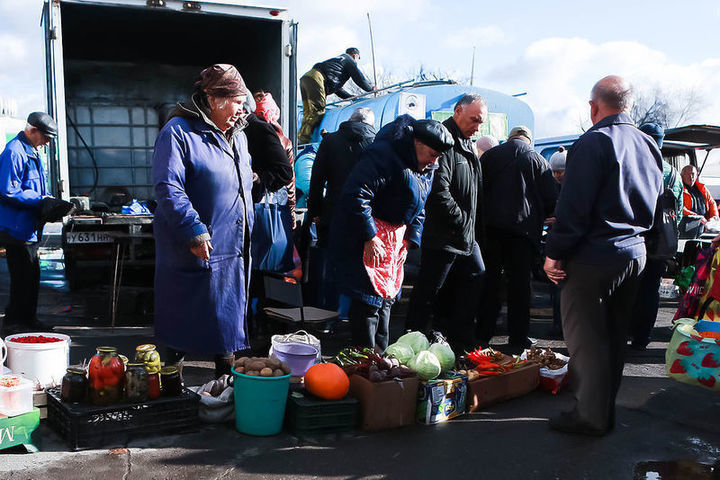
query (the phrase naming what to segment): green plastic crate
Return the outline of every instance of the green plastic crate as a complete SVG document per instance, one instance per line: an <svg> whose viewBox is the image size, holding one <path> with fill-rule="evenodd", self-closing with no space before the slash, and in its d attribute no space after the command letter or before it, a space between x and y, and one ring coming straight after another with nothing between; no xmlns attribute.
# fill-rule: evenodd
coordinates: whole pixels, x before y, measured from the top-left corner
<svg viewBox="0 0 720 480"><path fill-rule="evenodd" d="M285 421L286 425L291 432L297 434L317 434L346 432L355 429L359 420L359 404L355 398L347 397L341 400L334 401L319 399L306 392L297 391L290 393L288 398Z"/></svg>

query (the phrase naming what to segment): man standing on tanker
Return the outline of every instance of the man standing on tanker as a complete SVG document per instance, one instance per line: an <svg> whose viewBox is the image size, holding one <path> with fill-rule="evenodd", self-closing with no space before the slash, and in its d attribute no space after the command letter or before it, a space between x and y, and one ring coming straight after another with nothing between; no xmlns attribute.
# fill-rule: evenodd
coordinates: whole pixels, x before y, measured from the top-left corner
<svg viewBox="0 0 720 480"><path fill-rule="evenodd" d="M342 88L351 77L358 87L367 92L376 90L376 86L371 85L369 81L358 68L357 62L360 58L360 51L356 48L352 47L347 49L345 53L317 64L300 78L300 87L303 106L303 118L301 127L298 133L298 144L309 143L314 129L319 123L325 112L326 96L335 94L342 99L351 98L351 94Z"/></svg>

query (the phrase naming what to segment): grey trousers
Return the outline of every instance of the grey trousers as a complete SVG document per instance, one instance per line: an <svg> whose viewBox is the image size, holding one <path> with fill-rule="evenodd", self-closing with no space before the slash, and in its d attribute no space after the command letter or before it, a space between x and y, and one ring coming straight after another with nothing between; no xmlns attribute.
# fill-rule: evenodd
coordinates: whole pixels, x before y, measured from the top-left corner
<svg viewBox="0 0 720 480"><path fill-rule="evenodd" d="M570 261L566 266L567 279L562 288L561 305L564 337L570 353L569 373L571 389L575 399L573 414L593 427L600 429L612 428L614 424L615 400L621 382L624 364L624 353L627 341L627 332L631 325L631 317L640 274L645 266L645 256L634 260L605 265L591 265Z"/></svg>

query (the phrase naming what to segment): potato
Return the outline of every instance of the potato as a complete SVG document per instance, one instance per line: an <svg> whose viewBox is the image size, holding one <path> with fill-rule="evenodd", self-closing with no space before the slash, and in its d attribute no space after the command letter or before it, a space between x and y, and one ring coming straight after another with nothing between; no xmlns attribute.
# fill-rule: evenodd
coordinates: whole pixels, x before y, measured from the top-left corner
<svg viewBox="0 0 720 480"><path fill-rule="evenodd" d="M269 377L273 375L273 370L267 366L260 371L260 376L267 377Z"/></svg>
<svg viewBox="0 0 720 480"><path fill-rule="evenodd" d="M235 370L239 373L245 373L245 367L241 366L240 367L236 367Z"/></svg>
<svg viewBox="0 0 720 480"><path fill-rule="evenodd" d="M278 359L275 357L270 357L266 363L270 368L276 369L281 368L282 362Z"/></svg>
<svg viewBox="0 0 720 480"><path fill-rule="evenodd" d="M247 357L242 357L240 358L235 360L235 366L245 366L245 365L249 360L249 358Z"/></svg>
<svg viewBox="0 0 720 480"><path fill-rule="evenodd" d="M273 371L273 376L275 376L277 377L286 375L284 371L280 368L278 368Z"/></svg>
<svg viewBox="0 0 720 480"><path fill-rule="evenodd" d="M289 365L285 362L281 362L281 367L280 367L284 372L286 375L291 373L291 371Z"/></svg>
<svg viewBox="0 0 720 480"><path fill-rule="evenodd" d="M265 362L261 360L251 360L250 362L245 365L246 369L248 370L255 371L259 371L266 367Z"/></svg>
<svg viewBox="0 0 720 480"><path fill-rule="evenodd" d="M210 392L203 391L202 393L201 391L201 395L210 396L212 396Z"/></svg>
<svg viewBox="0 0 720 480"><path fill-rule="evenodd" d="M259 371L255 370L250 370L252 371L247 371L246 374L252 376L258 376L260 375Z"/></svg>

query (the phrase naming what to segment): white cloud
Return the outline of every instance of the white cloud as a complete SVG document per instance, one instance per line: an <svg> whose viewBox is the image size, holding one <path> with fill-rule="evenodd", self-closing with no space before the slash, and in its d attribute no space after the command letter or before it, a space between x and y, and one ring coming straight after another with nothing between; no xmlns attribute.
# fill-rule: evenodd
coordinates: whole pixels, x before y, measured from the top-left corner
<svg viewBox="0 0 720 480"><path fill-rule="evenodd" d="M696 64L680 64L671 62L665 54L637 42L616 42L594 43L582 38L549 38L532 43L520 57L487 73L484 79L490 87L508 92L527 91L529 96L524 97L534 110L536 117L536 133L538 137L577 133L582 119L588 118L587 102L593 83L607 74L617 74L627 77L638 90L649 89L659 86L669 92L696 87L705 103L705 108L689 121L720 124L720 102L716 101L714 93L720 89L720 58L710 58Z"/></svg>
<svg viewBox="0 0 720 480"><path fill-rule="evenodd" d="M451 48L468 48L474 46L479 48L488 47L499 44L508 42L512 39L501 28L495 25L481 26L461 29L446 38L445 45Z"/></svg>

